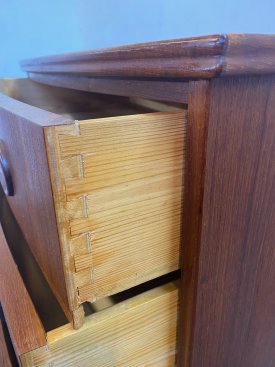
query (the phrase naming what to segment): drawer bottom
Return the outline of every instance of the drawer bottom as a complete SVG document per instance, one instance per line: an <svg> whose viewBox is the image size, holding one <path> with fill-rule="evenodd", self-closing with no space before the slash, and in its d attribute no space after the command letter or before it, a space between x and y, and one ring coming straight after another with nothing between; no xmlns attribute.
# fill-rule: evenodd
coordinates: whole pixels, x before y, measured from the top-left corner
<svg viewBox="0 0 275 367"><path fill-rule="evenodd" d="M29 352L21 356L22 367L70 366L87 367L103 367L166 366L175 366L177 313L178 305L178 289L177 282L171 282L145 292L107 308L88 316L84 325L79 330L75 330L68 324L51 331L47 335L48 345Z"/></svg>

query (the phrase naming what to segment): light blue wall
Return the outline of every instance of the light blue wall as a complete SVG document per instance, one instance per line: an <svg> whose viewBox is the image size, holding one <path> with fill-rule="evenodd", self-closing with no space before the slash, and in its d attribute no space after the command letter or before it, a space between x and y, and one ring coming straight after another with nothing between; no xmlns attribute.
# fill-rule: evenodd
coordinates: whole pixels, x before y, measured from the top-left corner
<svg viewBox="0 0 275 367"><path fill-rule="evenodd" d="M16 77L25 75L20 71L19 61L23 59L50 54L69 52L109 46L197 35L216 33L238 32L255 33L275 33L275 0L269 0L191 0L187 1L181 0L24 0L0 0L0 77Z"/></svg>

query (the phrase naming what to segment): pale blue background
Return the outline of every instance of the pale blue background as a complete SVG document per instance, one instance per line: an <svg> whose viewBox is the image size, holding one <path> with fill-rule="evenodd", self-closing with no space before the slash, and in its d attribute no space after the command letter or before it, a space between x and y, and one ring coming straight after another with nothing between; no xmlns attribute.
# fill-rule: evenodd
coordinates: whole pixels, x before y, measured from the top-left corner
<svg viewBox="0 0 275 367"><path fill-rule="evenodd" d="M19 61L25 58L104 47L156 40L178 38L188 36L230 32L263 33L275 33L275 0L209 0L205 1L193 0L33 0L0 0L0 77L13 77L24 76L19 67Z"/></svg>

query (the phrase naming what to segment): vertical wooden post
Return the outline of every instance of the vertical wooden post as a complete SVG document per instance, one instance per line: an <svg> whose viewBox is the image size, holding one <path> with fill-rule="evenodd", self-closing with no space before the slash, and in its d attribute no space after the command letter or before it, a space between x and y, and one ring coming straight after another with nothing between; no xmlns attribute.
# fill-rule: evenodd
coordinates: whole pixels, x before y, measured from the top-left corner
<svg viewBox="0 0 275 367"><path fill-rule="evenodd" d="M187 191L184 223L185 237L183 253L184 255L182 317L180 328L184 331L181 336L179 361L182 367L257 367L261 366L270 367L275 365L275 250L274 242L275 234L275 76L252 76L214 79L210 82L209 97L209 115L207 105L204 113L205 119L204 138L197 142L203 145L198 149L191 149L190 153L200 154L205 151L205 168L203 158L189 157L187 168L192 169L187 178ZM191 129L190 137L191 141L190 146L195 146L193 131L198 129L201 119L201 115L194 118L194 111L198 106L193 107L191 98L189 106L189 123L194 125ZM197 233L193 234L196 225Z"/></svg>
<svg viewBox="0 0 275 367"><path fill-rule="evenodd" d="M180 302L181 306L180 318L179 337L181 344L179 350L179 359L184 367L189 365L192 352L191 348L192 344L195 316L197 286L198 264L200 249L200 245L202 221L202 205L204 189L205 156L209 109L209 99L210 81L194 81L189 83L188 113L187 136L186 147L187 145L186 159L184 205L183 234L184 238L182 256L183 280L183 288L180 294L181 298Z"/></svg>

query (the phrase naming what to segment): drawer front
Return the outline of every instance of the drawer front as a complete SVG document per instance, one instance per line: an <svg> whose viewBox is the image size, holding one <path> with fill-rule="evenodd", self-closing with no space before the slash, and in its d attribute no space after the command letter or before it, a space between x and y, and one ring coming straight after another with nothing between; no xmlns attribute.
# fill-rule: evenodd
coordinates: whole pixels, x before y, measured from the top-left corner
<svg viewBox="0 0 275 367"><path fill-rule="evenodd" d="M185 153L184 148L186 121L186 111L179 110L167 112L155 113L80 121L72 125L57 126L45 128L46 143L58 224L63 256L67 273L67 284L73 310L85 301L93 301L136 285L179 268L179 250L181 238L182 189Z"/></svg>
<svg viewBox="0 0 275 367"><path fill-rule="evenodd" d="M77 366L82 367L129 367L152 366L174 367L176 350L176 332L178 301L178 289L176 284L170 283L139 295L88 317L83 328L74 331L68 324L47 334L48 345L25 354L21 356L22 367L46 367L50 366L61 367Z"/></svg>
<svg viewBox="0 0 275 367"><path fill-rule="evenodd" d="M64 118L33 107L1 94L0 95L0 132L1 148L10 171L15 195L7 197L9 205L26 241L48 281L63 307L68 312L69 307L67 297L63 267L63 262L60 254L58 234L55 216L55 212L45 144L43 125L58 123L67 123Z"/></svg>

